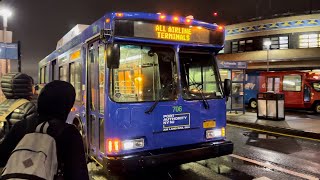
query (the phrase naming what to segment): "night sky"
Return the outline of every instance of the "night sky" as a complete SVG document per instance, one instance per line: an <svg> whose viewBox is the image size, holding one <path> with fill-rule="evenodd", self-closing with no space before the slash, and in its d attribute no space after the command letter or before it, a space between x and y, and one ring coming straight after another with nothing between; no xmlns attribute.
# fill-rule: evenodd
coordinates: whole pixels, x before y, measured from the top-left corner
<svg viewBox="0 0 320 180"><path fill-rule="evenodd" d="M13 41L22 41L22 71L32 76L37 80L37 69L39 61L55 49L57 41L73 27L77 24L90 24L104 15L104 13L112 11L128 11L151 12L155 13L160 12L185 16L192 14L196 19L211 22L217 22L221 24L229 24L248 20L248 19L261 16L265 17L269 17L274 14L279 14L289 12L302 13L310 10L310 6L313 10L320 9L320 0L158 0L84 0L1 0L0 6L8 6L13 11L13 15L8 21L8 30L13 31ZM17 71L17 65L16 61L12 61L12 71ZM219 12L219 17L213 17L213 12ZM0 23L0 29L2 29L2 17Z"/></svg>

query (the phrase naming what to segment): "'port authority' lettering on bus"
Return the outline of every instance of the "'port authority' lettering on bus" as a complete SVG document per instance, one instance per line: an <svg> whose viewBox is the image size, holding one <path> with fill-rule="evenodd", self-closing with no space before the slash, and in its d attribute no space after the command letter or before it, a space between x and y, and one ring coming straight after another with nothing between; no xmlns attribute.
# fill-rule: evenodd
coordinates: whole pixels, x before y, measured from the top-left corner
<svg viewBox="0 0 320 180"><path fill-rule="evenodd" d="M183 129L189 129L190 127L190 113L182 113L180 114L169 114L163 115L163 131L167 131Z"/></svg>

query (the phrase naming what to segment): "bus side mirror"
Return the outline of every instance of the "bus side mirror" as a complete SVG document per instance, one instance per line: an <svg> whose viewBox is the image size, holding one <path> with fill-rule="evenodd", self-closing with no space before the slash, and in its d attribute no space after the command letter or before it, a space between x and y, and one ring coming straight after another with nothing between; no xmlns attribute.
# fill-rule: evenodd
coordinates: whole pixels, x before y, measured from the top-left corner
<svg viewBox="0 0 320 180"><path fill-rule="evenodd" d="M110 70L111 68L115 69L119 68L120 58L120 46L117 44L108 44L107 47L106 52L107 50L106 54L107 62L107 66Z"/></svg>
<svg viewBox="0 0 320 180"><path fill-rule="evenodd" d="M229 79L225 79L224 82L224 90L225 96L228 100L229 95L230 97L231 91L231 80Z"/></svg>

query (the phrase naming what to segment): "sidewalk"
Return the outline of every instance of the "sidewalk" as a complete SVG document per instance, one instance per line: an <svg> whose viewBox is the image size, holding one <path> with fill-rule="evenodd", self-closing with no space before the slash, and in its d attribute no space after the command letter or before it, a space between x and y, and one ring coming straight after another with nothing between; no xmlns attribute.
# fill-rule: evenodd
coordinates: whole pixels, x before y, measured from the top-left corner
<svg viewBox="0 0 320 180"><path fill-rule="evenodd" d="M250 111L243 114L227 113L227 122L230 124L240 125L264 130L270 130L281 133L285 133L295 135L320 139L320 114L314 114L306 112L299 112L285 111L285 120L279 121L267 120L261 119L257 119L257 115L255 111Z"/></svg>

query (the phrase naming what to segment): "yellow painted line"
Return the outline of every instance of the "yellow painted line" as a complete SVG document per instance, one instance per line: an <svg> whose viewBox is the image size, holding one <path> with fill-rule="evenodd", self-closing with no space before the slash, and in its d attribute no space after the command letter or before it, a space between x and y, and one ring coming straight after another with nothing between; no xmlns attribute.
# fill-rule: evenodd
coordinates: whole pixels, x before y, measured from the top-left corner
<svg viewBox="0 0 320 180"><path fill-rule="evenodd" d="M320 139L317 139L305 137L293 135L281 133L270 131L264 130L253 128L243 126L230 124L226 124L229 126L236 127L240 128L247 129L255 131L263 132L272 134L276 134L278 135L290 137L303 139L315 141L320 142Z"/></svg>
<svg viewBox="0 0 320 180"><path fill-rule="evenodd" d="M91 157L99 166L103 167L103 165L96 159L94 158L96 157L91 156Z"/></svg>
<svg viewBox="0 0 320 180"><path fill-rule="evenodd" d="M252 163L257 165L262 166L269 169L274 170L288 174L294 176L310 180L319 180L319 178L309 175L293 171L277 166L269 163L265 163L254 160L248 158L233 154L229 155L230 156L234 158L235 158Z"/></svg>

